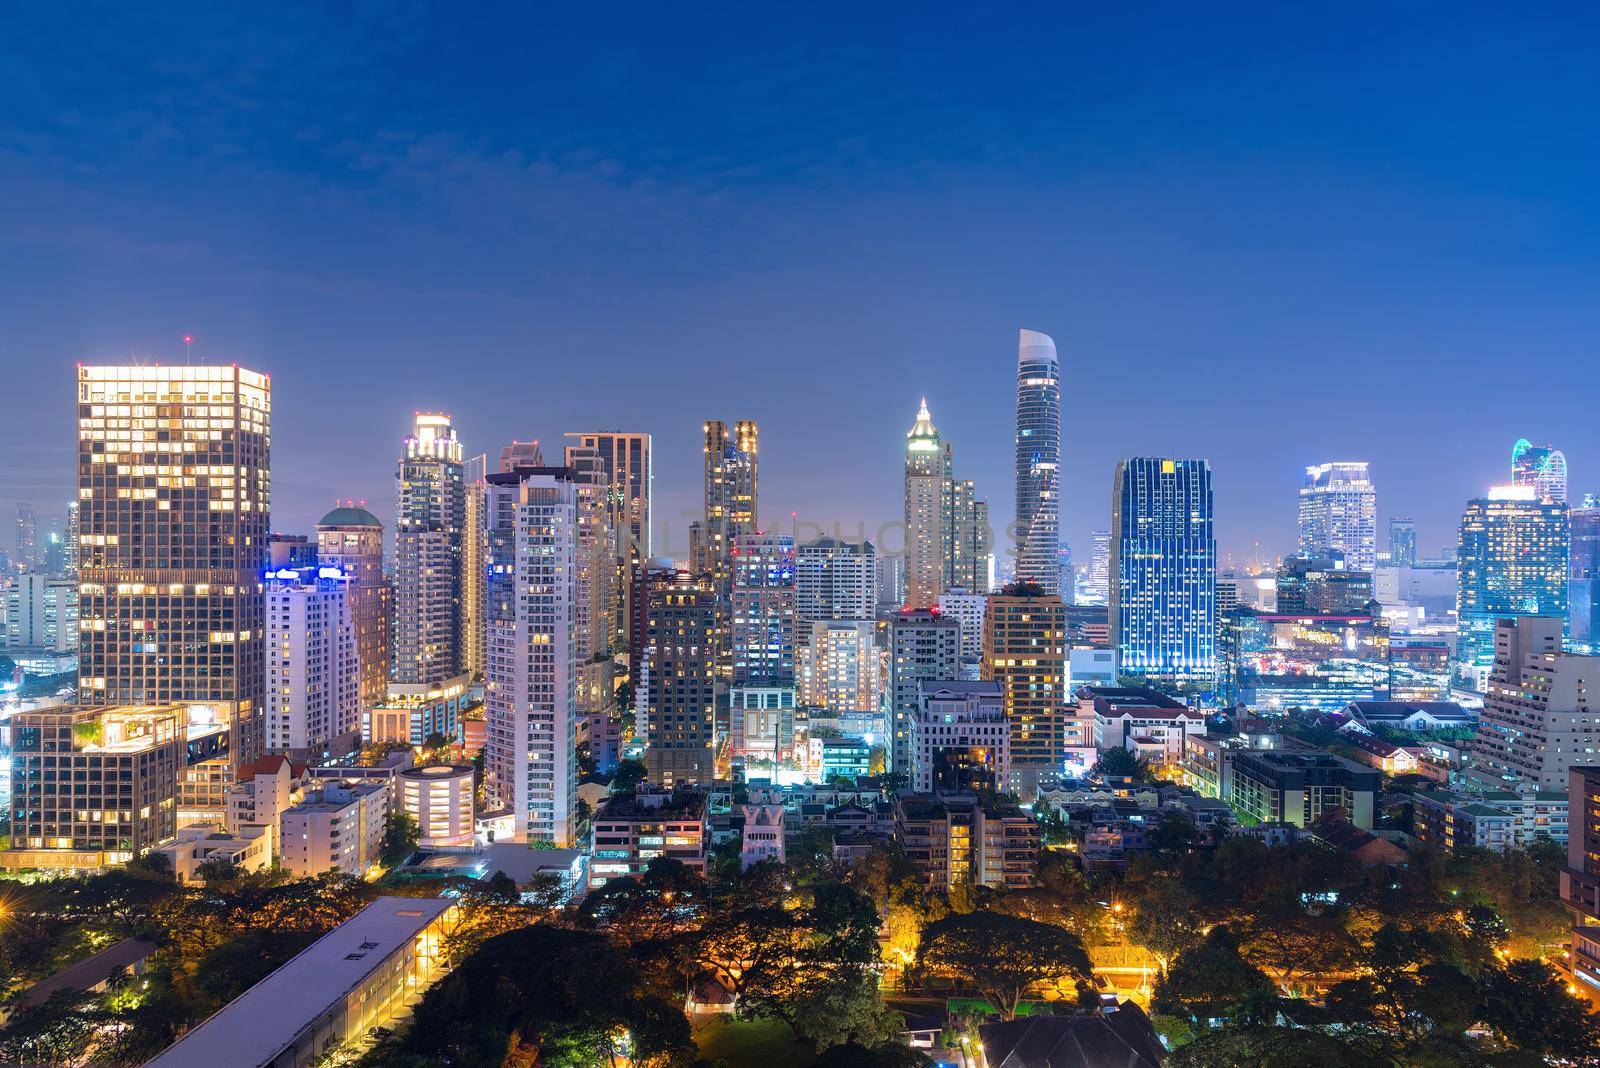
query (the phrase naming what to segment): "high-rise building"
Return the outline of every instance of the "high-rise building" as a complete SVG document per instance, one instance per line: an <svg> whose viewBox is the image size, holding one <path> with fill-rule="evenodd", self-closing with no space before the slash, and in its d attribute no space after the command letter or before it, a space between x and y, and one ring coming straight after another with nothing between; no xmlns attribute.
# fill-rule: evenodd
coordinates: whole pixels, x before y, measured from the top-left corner
<svg viewBox="0 0 1600 1068"><path fill-rule="evenodd" d="M1401 567L1413 567L1417 561L1416 546L1416 531L1414 521L1407 517L1396 516L1391 518L1389 525L1388 544L1390 566Z"/></svg>
<svg viewBox="0 0 1600 1068"><path fill-rule="evenodd" d="M878 612L891 612L901 607L905 603L904 559L903 554L888 552L878 554L876 562L876 597Z"/></svg>
<svg viewBox="0 0 1600 1068"><path fill-rule="evenodd" d="M1121 673L1169 683L1207 684L1214 679L1216 663L1215 548L1211 470L1206 460L1142 457L1119 461L1115 471L1112 510L1109 619Z"/></svg>
<svg viewBox="0 0 1600 1068"><path fill-rule="evenodd" d="M891 618L889 630L890 694L889 757L891 770L905 776L908 783L913 779L913 723L921 706L921 683L959 679L962 637L961 626L955 618L945 616L935 609L904 609Z"/></svg>
<svg viewBox="0 0 1600 1068"><path fill-rule="evenodd" d="M615 703L613 653L616 649L613 622L617 616L620 594L617 562L619 551L616 533L611 526L610 478L598 449L569 445L566 450L566 465L572 477L576 499L577 531L575 550L576 643L578 668L577 701L580 716L611 712Z"/></svg>
<svg viewBox="0 0 1600 1068"><path fill-rule="evenodd" d="M1539 500L1534 486L1492 487L1486 497L1469 501L1463 513L1458 542L1457 673L1480 690L1494 656L1495 620L1520 615L1566 616L1570 541L1567 506L1561 502Z"/></svg>
<svg viewBox="0 0 1600 1068"><path fill-rule="evenodd" d="M905 605L915 608L932 606L943 587L945 574L945 457L924 399L913 427L907 434L904 504L905 545L904 558Z"/></svg>
<svg viewBox="0 0 1600 1068"><path fill-rule="evenodd" d="M715 777L716 727L715 661L719 612L711 584L684 576L674 582L653 585L647 589L647 639L638 690L638 718L646 744L645 759L649 781L670 787L680 783L708 783Z"/></svg>
<svg viewBox="0 0 1600 1068"><path fill-rule="evenodd" d="M530 465L485 476L487 580L485 707L486 721L485 768L488 791L498 804L511 808L515 840L569 847L574 841L577 779L576 748L577 494L570 470Z"/></svg>
<svg viewBox="0 0 1600 1068"><path fill-rule="evenodd" d="M1079 605L1096 606L1108 604L1109 595L1110 531L1094 531L1091 535L1090 558L1078 590L1076 601Z"/></svg>
<svg viewBox="0 0 1600 1068"><path fill-rule="evenodd" d="M14 745L11 760L11 848L0 854L0 868L92 869L127 861L176 835L178 775L184 761L186 710L179 705L95 707L56 705L16 712L9 721Z"/></svg>
<svg viewBox="0 0 1600 1068"><path fill-rule="evenodd" d="M41 562L38 537L37 521L33 506L28 502L21 502L17 504L16 527L16 551L14 559L15 566L21 571L34 571L39 570Z"/></svg>
<svg viewBox="0 0 1600 1068"><path fill-rule="evenodd" d="M487 652L487 536L486 499L487 453L465 459L462 467L463 507L461 615L462 623L462 664L464 673L476 680L483 677Z"/></svg>
<svg viewBox="0 0 1600 1068"><path fill-rule="evenodd" d="M346 578L345 597L355 635L359 678L358 701L361 712L367 712L385 701L391 660L390 622L391 590L384 572L383 557L384 528L379 520L360 503L349 501L325 514L317 524L317 553L320 564L339 570Z"/></svg>
<svg viewBox="0 0 1600 1068"><path fill-rule="evenodd" d="M1493 666L1473 742L1471 775L1494 789L1555 790L1565 785L1571 766L1594 764L1600 751L1600 704L1591 703L1586 679L1600 677L1600 657L1562 652L1563 618L1525 615L1495 620Z"/></svg>
<svg viewBox="0 0 1600 1068"><path fill-rule="evenodd" d="M0 620L0 646L13 655L23 650L41 653L77 653L79 646L78 586L74 579L37 573L26 573L16 577L9 589L0 588L4 613Z"/></svg>
<svg viewBox="0 0 1600 1068"><path fill-rule="evenodd" d="M229 751L215 759L229 773L260 756L264 737L261 703L264 684L264 573L270 524L270 379L237 366L187 365L183 366L87 366L78 368L78 431L80 698L83 703L191 705L190 717L209 716L228 725Z"/></svg>
<svg viewBox="0 0 1600 1068"><path fill-rule="evenodd" d="M1022 329L1019 338L1015 474L1016 579L1037 584L1047 592L1056 592L1060 515L1059 484L1061 413L1060 367L1054 340L1043 333Z"/></svg>
<svg viewBox="0 0 1600 1068"><path fill-rule="evenodd" d="M1532 445L1527 438L1519 438L1512 451L1512 485L1534 487L1536 500L1557 503L1567 503L1568 495L1567 462L1563 452L1549 445Z"/></svg>
<svg viewBox="0 0 1600 1068"><path fill-rule="evenodd" d="M1305 483L1299 494L1299 551L1302 556L1325 557L1335 551L1341 553L1351 570L1371 572L1376 565L1376 493L1369 476L1367 462L1332 462L1306 468Z"/></svg>
<svg viewBox="0 0 1600 1068"><path fill-rule="evenodd" d="M462 675L466 665L463 619L463 558L466 518L466 501L461 445L448 414L418 413L398 468L398 508L395 538L395 599L392 682L404 686L433 686Z"/></svg>
<svg viewBox="0 0 1600 1068"><path fill-rule="evenodd" d="M1037 789L1038 780L1061 775L1070 742L1067 731L1069 691L1067 639L1067 611L1059 597L1026 583L1015 583L990 596L985 618L983 679L1000 681L1010 733L1011 790L1030 793Z"/></svg>
<svg viewBox="0 0 1600 1068"><path fill-rule="evenodd" d="M987 500L977 499L974 481L954 478L953 445L946 440L942 445L944 478L942 492L942 552L945 564L940 589L955 586L971 589L982 588L987 555L990 545Z"/></svg>
<svg viewBox="0 0 1600 1068"><path fill-rule="evenodd" d="M324 565L313 568L286 568L270 573L266 583L266 635L265 750L299 762L354 752L360 743L360 663L358 639L349 602L351 582L338 567Z"/></svg>
<svg viewBox="0 0 1600 1068"><path fill-rule="evenodd" d="M796 556L792 538L786 535L742 534L736 538L732 547L732 580L730 611L732 666L729 694L730 750L734 757L758 756L777 759L792 747L796 680Z"/></svg>
<svg viewBox="0 0 1600 1068"><path fill-rule="evenodd" d="M874 545L869 541L855 543L824 537L797 548L795 555L796 621L800 641L804 641L813 622L831 620L871 620L875 617L877 556Z"/></svg>
<svg viewBox="0 0 1600 1068"><path fill-rule="evenodd" d="M274 571L289 568L315 567L317 563L316 544L306 535L274 532L268 536L268 568Z"/></svg>
<svg viewBox="0 0 1600 1068"><path fill-rule="evenodd" d="M985 594L957 587L947 589L939 598L938 609L941 614L957 621L960 627L962 674L951 677L970 680L976 678L983 654L983 622L989 596Z"/></svg>
<svg viewBox="0 0 1600 1068"><path fill-rule="evenodd" d="M1276 609L1279 614L1338 615L1358 615L1367 613L1368 605L1374 598L1373 573L1346 569L1344 558L1336 554L1332 558L1319 559L1297 556L1284 557L1276 572Z"/></svg>
<svg viewBox="0 0 1600 1068"><path fill-rule="evenodd" d="M799 702L808 707L834 713L861 712L876 714L881 710L885 685L883 658L876 642L874 623L858 621L826 621L812 623L810 636L804 645L799 671Z"/></svg>
<svg viewBox="0 0 1600 1068"><path fill-rule="evenodd" d="M684 579L687 574L678 569L671 558L662 557L649 559L631 567L627 598L629 613L627 636L629 663L629 677L633 682L636 694L642 692L641 670L648 641L648 616L649 590L656 586L674 584Z"/></svg>
<svg viewBox="0 0 1600 1068"><path fill-rule="evenodd" d="M755 421L739 421L730 435L726 424L718 419L705 424L704 464L704 491L705 527L711 571L724 586L730 577L729 557L734 540L740 535L756 532L758 521L757 501L759 466L759 436Z"/></svg>
<svg viewBox="0 0 1600 1068"><path fill-rule="evenodd" d="M1587 498L1581 506L1572 507L1569 514L1570 534L1570 552L1569 575L1573 580L1588 579L1600 579L1600 505Z"/></svg>
<svg viewBox="0 0 1600 1068"><path fill-rule="evenodd" d="M594 451L610 481L610 489L607 495L607 527L614 535L618 551L616 588L619 592L611 647L620 648L629 641L630 623L635 611L630 599L635 568L643 566L652 556L651 502L653 489L653 476L650 434L605 431L590 433L570 433L565 436L573 441L567 447Z"/></svg>
<svg viewBox="0 0 1600 1068"><path fill-rule="evenodd" d="M1562 902L1574 914L1568 954L1568 968L1577 980L1576 989L1592 1009L1600 1008L1600 762L1588 762L1570 767L1567 788L1569 820L1567 843L1567 862L1559 877L1559 891Z"/></svg>
<svg viewBox="0 0 1600 1068"><path fill-rule="evenodd" d="M66 516L65 531L64 562L65 572L68 577L74 579L78 578L79 557L80 506L76 500L68 504Z"/></svg>

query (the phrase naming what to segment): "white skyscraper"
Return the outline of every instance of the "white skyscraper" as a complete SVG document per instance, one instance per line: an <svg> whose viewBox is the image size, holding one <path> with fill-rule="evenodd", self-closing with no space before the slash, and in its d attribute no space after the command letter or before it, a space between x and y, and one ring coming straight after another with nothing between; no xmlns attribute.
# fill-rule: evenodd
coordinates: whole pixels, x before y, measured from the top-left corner
<svg viewBox="0 0 1600 1068"><path fill-rule="evenodd" d="M266 752L284 754L297 762L354 750L357 744L360 725L360 665L356 631L349 602L349 579L337 567L283 569L269 576L266 585Z"/></svg>
<svg viewBox="0 0 1600 1068"><path fill-rule="evenodd" d="M1331 552L1341 553L1349 570L1370 572L1376 567L1376 492L1369 477L1367 462L1333 462L1306 468L1305 482L1299 493L1299 552L1304 557L1325 557Z"/></svg>
<svg viewBox="0 0 1600 1068"><path fill-rule="evenodd" d="M511 807L515 840L570 846L575 838L577 634L576 598L577 494L573 478L566 469L538 469L486 475L486 517L488 528L486 703L486 770L490 792L499 804Z"/></svg>
<svg viewBox="0 0 1600 1068"><path fill-rule="evenodd" d="M1563 452L1549 445L1533 445L1527 438L1520 438L1514 445L1512 457L1512 485L1534 485L1538 500L1566 504L1568 497L1567 461Z"/></svg>
<svg viewBox="0 0 1600 1068"><path fill-rule="evenodd" d="M1016 579L1037 584L1047 592L1057 593L1059 578L1059 483L1061 410L1060 367L1054 340L1045 334L1025 329L1020 330L1016 412L1015 494L1016 536Z"/></svg>

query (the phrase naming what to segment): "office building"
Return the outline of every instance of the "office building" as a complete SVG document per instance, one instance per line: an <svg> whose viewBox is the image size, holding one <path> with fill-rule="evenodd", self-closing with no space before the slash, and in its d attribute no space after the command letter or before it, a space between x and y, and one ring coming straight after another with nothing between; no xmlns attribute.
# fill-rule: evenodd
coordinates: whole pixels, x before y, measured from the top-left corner
<svg viewBox="0 0 1600 1068"><path fill-rule="evenodd" d="M589 868L590 888L595 890L614 878L641 875L655 858L672 859L701 874L705 873L709 840L706 797L699 791L682 789L670 791L642 791L635 794L612 795L593 817L592 854Z"/></svg>
<svg viewBox="0 0 1600 1068"><path fill-rule="evenodd" d="M270 383L268 377L235 365L86 367L78 368L79 629L79 699L85 703L204 706L204 714L228 725L229 749L216 758L228 773L261 754L264 736L261 708L265 675L263 577L270 526Z"/></svg>
<svg viewBox="0 0 1600 1068"><path fill-rule="evenodd" d="M1280 711L1292 709L1338 712L1353 702L1388 701L1392 697L1389 629L1382 619L1367 615L1267 614L1241 608L1237 614L1237 675L1234 690L1238 702L1257 710Z"/></svg>
<svg viewBox="0 0 1600 1068"><path fill-rule="evenodd" d="M907 858L921 873L926 890L942 892L975 886L1021 890L1032 885L1040 846L1038 821L1014 805L983 803L973 794L932 794L900 793L894 800L894 836Z"/></svg>
<svg viewBox="0 0 1600 1068"><path fill-rule="evenodd" d="M1341 554L1351 570L1371 572L1376 565L1376 496L1366 462L1333 462L1306 468L1305 482L1299 494L1299 553L1304 557L1326 557L1335 551Z"/></svg>
<svg viewBox="0 0 1600 1068"><path fill-rule="evenodd" d="M1091 535L1091 545L1089 562L1078 582L1076 604L1088 606L1107 605L1109 598L1110 559L1110 531L1094 531Z"/></svg>
<svg viewBox="0 0 1600 1068"><path fill-rule="evenodd" d="M946 566L945 517L945 455L924 398L913 427L907 434L904 480L904 563L905 605L912 608L925 608L933 605L944 586Z"/></svg>
<svg viewBox="0 0 1600 1068"><path fill-rule="evenodd" d="M983 623L988 601L988 595L957 586L948 588L940 595L937 608L940 614L957 622L961 628L960 643L960 656L963 667L962 677L976 678L981 665L983 649Z"/></svg>
<svg viewBox="0 0 1600 1068"><path fill-rule="evenodd" d="M80 505L76 500L68 504L66 516L63 555L64 572L67 577L75 579L78 577L79 563L79 553Z"/></svg>
<svg viewBox="0 0 1600 1068"><path fill-rule="evenodd" d="M731 435L726 424L718 419L705 423L704 466L704 522L706 559L692 568L696 573L715 575L720 588L726 585L730 577L729 557L735 538L743 534L756 533L758 526L759 437L755 421L738 421Z"/></svg>
<svg viewBox="0 0 1600 1068"><path fill-rule="evenodd" d="M849 542L825 536L797 548L795 554L796 622L801 641L809 634L810 624L821 621L838 620L865 621L875 618L878 557L872 541Z"/></svg>
<svg viewBox="0 0 1600 1068"><path fill-rule="evenodd" d="M1587 764L1571 767L1568 778L1569 831L1567 845L1567 862L1560 874L1559 891L1562 902L1572 912L1573 926L1570 938L1568 963L1578 994L1590 1004L1591 1009L1600 1008L1600 766Z"/></svg>
<svg viewBox="0 0 1600 1068"><path fill-rule="evenodd" d="M942 550L945 565L940 588L959 587L973 589L985 589L987 557L991 544L987 500L978 498L973 480L956 479L954 473L953 446L947 441L942 444L944 480L942 492Z"/></svg>
<svg viewBox="0 0 1600 1068"><path fill-rule="evenodd" d="M1057 556L1060 540L1059 531L1061 440L1061 376L1055 343L1048 335L1023 328L1019 337L1015 472L1016 580L1034 583L1046 592L1055 593L1058 580Z"/></svg>
<svg viewBox="0 0 1600 1068"><path fill-rule="evenodd" d="M74 578L36 573L24 573L16 577L9 589L2 589L4 615L0 629L0 647L13 657L30 654L76 654L79 647L79 594L77 582Z"/></svg>
<svg viewBox="0 0 1600 1068"><path fill-rule="evenodd" d="M380 897L183 1035L176 1043L147 1063L154 1068L191 1068L202 1065L228 1065L246 1068L305 1068L323 1062L343 1045L366 1040L370 1032L400 1016L445 967L443 944L457 907L450 898Z"/></svg>
<svg viewBox="0 0 1600 1068"><path fill-rule="evenodd" d="M1413 567L1417 561L1416 544L1416 530L1414 521L1407 517L1396 517L1390 519L1388 539L1389 565L1397 567Z"/></svg>
<svg viewBox="0 0 1600 1068"><path fill-rule="evenodd" d="M16 538L14 564L18 570L25 572L39 571L42 560L38 536L37 520L32 504L28 502L19 502L17 506L16 525Z"/></svg>
<svg viewBox="0 0 1600 1068"><path fill-rule="evenodd" d="M1276 572L1276 612L1280 614L1337 615L1369 614L1370 603L1374 600L1373 573L1347 569L1345 558L1337 554L1327 558L1292 556L1284 558Z"/></svg>
<svg viewBox="0 0 1600 1068"><path fill-rule="evenodd" d="M1469 501L1462 517L1458 542L1457 673L1480 691L1494 654L1496 620L1519 615L1566 616L1569 557L1568 507L1563 503L1537 500L1533 486L1512 486L1491 489L1486 497Z"/></svg>
<svg viewBox="0 0 1600 1068"><path fill-rule="evenodd" d="M1211 470L1208 461L1143 457L1119 461L1115 472L1112 507L1111 572L1109 616L1121 672L1156 682L1210 686L1215 678L1217 650L1215 599L1216 558Z"/></svg>
<svg viewBox="0 0 1600 1068"><path fill-rule="evenodd" d="M876 564L876 584L877 608L879 612L892 612L903 606L905 602L904 559L902 554L889 552L878 554Z"/></svg>
<svg viewBox="0 0 1600 1068"><path fill-rule="evenodd" d="M1567 463L1563 452L1548 445L1533 445L1525 438L1519 438L1512 449L1512 485L1533 487L1534 499L1543 502L1566 504L1568 496Z"/></svg>
<svg viewBox="0 0 1600 1068"><path fill-rule="evenodd" d="M317 556L321 565L339 570L345 576L345 598L355 636L359 679L358 702L363 713L385 702L391 659L390 623L391 591L383 566L384 531L381 522L361 503L349 501L325 514L317 524Z"/></svg>
<svg viewBox="0 0 1600 1068"><path fill-rule="evenodd" d="M1040 778L1059 778L1074 739L1069 737L1067 703L1069 699L1065 609L1058 596L1026 583L1013 583L990 597L986 613L982 679L1000 682L1010 731L1010 792L1033 793Z"/></svg>
<svg viewBox="0 0 1600 1068"><path fill-rule="evenodd" d="M448 414L418 413L397 472L398 508L395 541L395 599L392 682L407 686L437 685L465 673L466 657L463 618L463 569L466 516L466 498L461 445Z"/></svg>
<svg viewBox="0 0 1600 1068"><path fill-rule="evenodd" d="M1006 715L1003 690L998 680L976 681L940 680L919 683L919 704L910 726L910 786L918 793L1003 791L1009 780L1010 730Z"/></svg>
<svg viewBox="0 0 1600 1068"><path fill-rule="evenodd" d="M729 719L730 751L734 757L759 756L778 760L792 748L796 677L796 555L792 538L786 535L746 534L737 537L732 548L732 587L730 605L732 666Z"/></svg>
<svg viewBox="0 0 1600 1068"><path fill-rule="evenodd" d="M185 710L178 706L128 706L94 707L49 705L15 712L9 719L11 743L10 792L10 848L0 853L0 868L93 869L124 862L176 835L178 773L184 762Z"/></svg>
<svg viewBox="0 0 1600 1068"><path fill-rule="evenodd" d="M470 764L439 764L402 770L395 777L395 788L398 792L400 807L416 820L419 831L418 847L424 849L451 848L472 845L474 840L474 767Z"/></svg>
<svg viewBox="0 0 1600 1068"><path fill-rule="evenodd" d="M1543 790L1560 789L1566 782L1570 766L1594 762L1600 749L1600 706L1591 706L1587 679L1600 678L1600 657L1562 652L1562 618L1523 616L1498 620L1494 630L1495 656L1471 751L1474 759L1471 774L1490 788Z"/></svg>
<svg viewBox="0 0 1600 1068"><path fill-rule="evenodd" d="M266 640L265 751L303 761L356 751L360 738L360 666L356 635L348 603L349 581L336 567L284 568L269 573L266 582L267 614Z"/></svg>
<svg viewBox="0 0 1600 1068"><path fill-rule="evenodd" d="M344 782L325 781L320 787L306 791L303 799L281 813L281 864L295 878L306 878L332 871L359 877L378 863L391 799L389 782L375 779Z"/></svg>
<svg viewBox="0 0 1600 1068"><path fill-rule="evenodd" d="M887 682L883 656L877 646L874 623L857 621L828 621L813 623L809 639L805 644L800 665L799 704L828 712L878 712L882 703Z"/></svg>
<svg viewBox="0 0 1600 1068"><path fill-rule="evenodd" d="M1287 823L1304 828L1339 809L1347 821L1358 828L1369 830L1374 826L1376 796L1381 787L1381 772L1330 753L1274 750L1242 750L1232 760L1232 790L1228 800L1242 823Z"/></svg>
<svg viewBox="0 0 1600 1068"><path fill-rule="evenodd" d="M912 729L914 720L921 705L921 685L929 681L959 679L960 673L962 634L959 622L932 609L904 609L891 618L889 628L890 702L890 723L889 764L892 771L911 777L913 773Z"/></svg>
<svg viewBox="0 0 1600 1068"><path fill-rule="evenodd" d="M498 805L511 808L514 840L570 846L575 835L577 714L576 599L577 500L575 482L567 468L520 467L514 471L486 475L488 646L485 686L486 741L485 770L488 791Z"/></svg>
<svg viewBox="0 0 1600 1068"><path fill-rule="evenodd" d="M719 614L715 594L708 583L680 576L675 582L652 585L647 591L647 634L637 694L637 728L645 743L648 781L669 787L685 783L710 783L715 776L714 760L717 742L715 663Z"/></svg>

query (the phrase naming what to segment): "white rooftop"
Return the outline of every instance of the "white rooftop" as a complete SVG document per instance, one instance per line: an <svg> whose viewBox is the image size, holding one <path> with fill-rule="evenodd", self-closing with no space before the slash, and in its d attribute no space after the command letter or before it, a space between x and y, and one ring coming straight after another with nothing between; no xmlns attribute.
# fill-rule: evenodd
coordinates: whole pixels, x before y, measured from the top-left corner
<svg viewBox="0 0 1600 1068"><path fill-rule="evenodd" d="M310 1023L349 994L451 906L451 900L438 898L381 897L321 938L193 1029L146 1065L167 1068L201 1068L259 1066L270 1064Z"/></svg>

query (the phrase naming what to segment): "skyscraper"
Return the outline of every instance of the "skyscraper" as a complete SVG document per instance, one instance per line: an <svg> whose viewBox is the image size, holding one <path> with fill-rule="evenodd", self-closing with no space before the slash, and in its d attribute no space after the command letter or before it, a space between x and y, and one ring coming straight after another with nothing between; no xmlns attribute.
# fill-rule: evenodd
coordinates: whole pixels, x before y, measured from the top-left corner
<svg viewBox="0 0 1600 1068"><path fill-rule="evenodd" d="M1514 445L1512 455L1512 484L1535 487L1536 500L1567 504L1568 494L1567 463L1563 451L1548 445L1532 445L1527 438L1519 438Z"/></svg>
<svg viewBox="0 0 1600 1068"><path fill-rule="evenodd" d="M418 413L399 465L395 565L394 661L391 681L402 686L432 686L461 675L465 669L462 578L466 514L462 447L447 413Z"/></svg>
<svg viewBox="0 0 1600 1068"><path fill-rule="evenodd" d="M1414 521L1407 517L1394 516L1390 519L1388 542L1390 566L1401 567L1412 567L1416 562L1416 531Z"/></svg>
<svg viewBox="0 0 1600 1068"><path fill-rule="evenodd" d="M614 635L612 629L620 598L619 575L616 566L619 551L616 533L611 527L610 478L598 449L570 446L566 450L566 464L573 480L576 499L577 532L575 550L576 640L578 669L577 704L580 715L612 711L614 704Z"/></svg>
<svg viewBox="0 0 1600 1068"><path fill-rule="evenodd" d="M872 620L875 615L877 554L871 541L856 543L825 537L798 547L795 556L796 622L801 642L808 636L811 623L829 620Z"/></svg>
<svg viewBox="0 0 1600 1068"><path fill-rule="evenodd" d="M1079 602L1088 605L1106 605L1109 599L1110 551L1110 542L1111 536L1109 531L1094 531L1091 535L1091 552L1086 585L1086 596Z"/></svg>
<svg viewBox="0 0 1600 1068"><path fill-rule="evenodd" d="M230 773L260 755L264 738L261 706L264 682L264 573L270 524L270 379L237 366L193 366L88 366L78 368L78 455L80 635L80 701L86 704L189 704L191 717L212 716L230 729L228 754L217 759Z"/></svg>
<svg viewBox="0 0 1600 1068"><path fill-rule="evenodd" d="M1299 552L1304 557L1325 557L1332 551L1341 552L1350 570L1371 572L1376 565L1376 496L1366 462L1333 462L1306 468L1305 483L1299 493Z"/></svg>
<svg viewBox="0 0 1600 1068"><path fill-rule="evenodd" d="M960 678L961 646L961 626L955 618L944 616L935 609L905 609L890 620L890 738L889 755L891 771L905 775L908 784L914 777L912 763L912 737L913 723L921 704L921 683L931 681L954 681Z"/></svg>
<svg viewBox="0 0 1600 1068"><path fill-rule="evenodd" d="M1216 568L1211 470L1205 460L1141 457L1120 461L1116 467L1112 504L1109 617L1121 673L1172 683L1208 684L1214 679L1216 662L1215 576Z"/></svg>
<svg viewBox="0 0 1600 1068"><path fill-rule="evenodd" d="M353 585L336 566L322 565L317 567L287 568L274 572L267 580L267 675L265 699L266 752L283 754L298 762L356 751L360 740L360 663L357 636L348 598Z"/></svg>
<svg viewBox="0 0 1600 1068"><path fill-rule="evenodd" d="M1458 540L1457 673L1480 690L1494 658L1495 620L1524 614L1565 618L1570 550L1568 508L1564 503L1539 499L1533 485L1492 487L1486 497L1469 501L1463 513Z"/></svg>
<svg viewBox="0 0 1600 1068"><path fill-rule="evenodd" d="M34 571L39 569L40 557L36 515L30 502L20 502L17 506L16 529L16 552L14 562L17 568L24 571Z"/></svg>
<svg viewBox="0 0 1600 1068"><path fill-rule="evenodd" d="M715 649L718 614L715 596L708 583L681 574L676 581L648 586L647 635L639 682L639 720L646 746L645 759L649 781L671 787L678 783L705 783L713 780L717 737L715 717Z"/></svg>
<svg viewBox="0 0 1600 1068"><path fill-rule="evenodd" d="M614 534L617 547L617 598L612 647L618 649L629 642L634 568L643 566L652 556L652 527L651 504L653 489L651 441L649 434L605 431L589 433L570 433L564 436L573 441L566 447L594 450L611 483L607 497L608 527Z"/></svg>
<svg viewBox="0 0 1600 1068"><path fill-rule="evenodd" d="M391 662L391 591L383 566L383 525L363 504L349 501L325 514L316 525L318 562L340 570L347 578L345 594L354 631L359 669L359 708L365 713L385 701Z"/></svg>
<svg viewBox="0 0 1600 1068"><path fill-rule="evenodd" d="M1058 596L1026 583L1015 583L990 596L985 618L983 679L1000 681L1010 733L1011 782L1007 789L1032 795L1040 780L1058 776L1063 772L1069 741L1067 732L1070 710L1066 609Z"/></svg>
<svg viewBox="0 0 1600 1068"><path fill-rule="evenodd" d="M1562 619L1545 615L1496 619L1493 630L1493 660L1483 707L1471 748L1473 759L1470 774L1491 789L1554 790L1565 782L1571 766L1594 764L1599 746L1593 732L1600 707L1595 707L1585 681L1600 672L1600 657L1563 652Z"/></svg>
<svg viewBox="0 0 1600 1068"><path fill-rule="evenodd" d="M942 443L944 476L942 495L942 553L944 557L944 569L940 588L958 587L981 590L987 554L990 547L987 500L977 499L974 481L967 479L956 479L954 472L953 445L946 440Z"/></svg>
<svg viewBox="0 0 1600 1068"><path fill-rule="evenodd" d="M577 502L572 474L564 468L529 466L485 476L487 583L485 705L486 721L485 770L491 796L512 810L515 840L569 847L575 838L576 783L576 593Z"/></svg>
<svg viewBox="0 0 1600 1068"><path fill-rule="evenodd" d="M904 566L905 604L912 608L933 606L944 584L946 560L945 551L945 458L925 400L921 404L914 426L907 434L904 482Z"/></svg>
<svg viewBox="0 0 1600 1068"><path fill-rule="evenodd" d="M704 518L711 569L721 584L729 579L729 558L734 539L743 534L754 533L758 528L757 507L759 451L758 428L754 421L738 421L731 437L725 423L716 420L705 423L704 468Z"/></svg>
<svg viewBox="0 0 1600 1068"><path fill-rule="evenodd" d="M64 557L65 573L69 578L77 579L79 566L79 556L80 506L76 500L68 504L66 516Z"/></svg>
<svg viewBox="0 0 1600 1068"><path fill-rule="evenodd" d="M729 693L730 713L730 746L733 756L777 758L792 747L796 680L796 557L792 538L786 535L743 534L737 537L732 548L733 583L730 609L732 668Z"/></svg>
<svg viewBox="0 0 1600 1068"><path fill-rule="evenodd" d="M487 453L466 459L462 468L463 494L463 524L461 577L462 661L463 671L474 680L483 678L487 645L486 603L486 497Z"/></svg>
<svg viewBox="0 0 1600 1068"><path fill-rule="evenodd" d="M1020 331L1017 393L1015 479L1016 579L1037 584L1047 592L1056 592L1058 582L1057 553L1059 542L1059 484L1061 413L1060 368L1054 341L1048 335L1025 329Z"/></svg>

